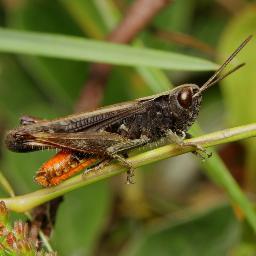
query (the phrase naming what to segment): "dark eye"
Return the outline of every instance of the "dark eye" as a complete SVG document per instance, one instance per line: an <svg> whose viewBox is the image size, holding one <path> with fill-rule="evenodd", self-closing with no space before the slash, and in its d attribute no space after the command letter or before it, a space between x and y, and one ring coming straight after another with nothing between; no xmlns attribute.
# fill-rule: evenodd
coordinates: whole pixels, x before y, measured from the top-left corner
<svg viewBox="0 0 256 256"><path fill-rule="evenodd" d="M192 92L190 88L183 88L178 94L177 99L179 103L182 107L186 109L190 107L192 103Z"/></svg>

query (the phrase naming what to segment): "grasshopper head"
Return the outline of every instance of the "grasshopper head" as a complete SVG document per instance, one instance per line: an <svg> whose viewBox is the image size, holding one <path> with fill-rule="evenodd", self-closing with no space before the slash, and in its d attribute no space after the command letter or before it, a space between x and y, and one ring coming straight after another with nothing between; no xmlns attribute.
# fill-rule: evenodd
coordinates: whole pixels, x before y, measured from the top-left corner
<svg viewBox="0 0 256 256"><path fill-rule="evenodd" d="M202 95L197 93L201 90L200 89L197 85L193 84L185 84L177 87L173 90L169 97L170 110L175 121L173 123L173 129L176 130L186 131L189 126L195 121L198 115L201 103L202 97Z"/></svg>
<svg viewBox="0 0 256 256"><path fill-rule="evenodd" d="M194 84L185 84L177 87L171 92L169 101L171 106L171 110L174 116L176 124L174 129L184 131L186 131L189 126L194 122L198 115L199 110L201 103L202 98L202 94L212 86L216 84L225 78L245 65L245 63L240 64L236 66L224 74L220 75L225 68L252 38L252 36L248 36L240 45L226 60L208 80L200 87Z"/></svg>

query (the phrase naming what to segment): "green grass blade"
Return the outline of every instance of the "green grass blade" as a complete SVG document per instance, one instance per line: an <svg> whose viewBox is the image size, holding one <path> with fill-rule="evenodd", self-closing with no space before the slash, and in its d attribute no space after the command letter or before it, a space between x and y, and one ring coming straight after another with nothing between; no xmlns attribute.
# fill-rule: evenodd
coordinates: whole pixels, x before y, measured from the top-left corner
<svg viewBox="0 0 256 256"><path fill-rule="evenodd" d="M204 169L212 180L226 191L232 201L235 205L240 207L241 210L245 216L248 222L254 230L256 233L256 216L255 211L252 206L252 205L245 195L241 190L236 182L231 175L226 167L223 162L217 154L214 154L211 158L207 160L207 163L203 163Z"/></svg>
<svg viewBox="0 0 256 256"><path fill-rule="evenodd" d="M198 58L175 53L162 51L158 50L137 48L135 47L104 42L76 37L42 33L26 32L15 31L15 30L0 29L0 51L12 53L18 53L51 57L62 58L84 61L90 61L107 63L120 65L137 66L148 66L176 70L192 70L197 71L210 70L214 70L219 66L209 61Z"/></svg>
<svg viewBox="0 0 256 256"><path fill-rule="evenodd" d="M245 194L244 194L239 186L230 173L228 169L218 154L214 149L210 149L213 154L211 158L207 159L207 161L201 163L204 171L205 171L209 178L215 182L218 186L222 187L229 196L230 200L237 206L239 206L244 215L248 222L256 233L256 213L252 205ZM246 139L242 136L246 134L250 137L255 137L254 131L254 127L251 131L252 126L248 125L237 127L239 129L226 129L226 133L223 133L223 140L218 142L220 143L224 142L226 143L238 140ZM199 136L203 134L199 126L197 124L192 127L191 131L194 136ZM211 133L214 135L218 134L218 132L214 132L216 133Z"/></svg>

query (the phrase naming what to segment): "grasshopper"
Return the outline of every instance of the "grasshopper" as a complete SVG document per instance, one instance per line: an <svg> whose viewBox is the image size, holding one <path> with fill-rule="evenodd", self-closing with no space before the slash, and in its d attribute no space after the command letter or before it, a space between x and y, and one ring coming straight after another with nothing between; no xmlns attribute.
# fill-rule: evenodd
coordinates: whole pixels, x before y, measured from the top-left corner
<svg viewBox="0 0 256 256"><path fill-rule="evenodd" d="M100 168L114 159L127 168L127 183L132 183L132 177L134 174L134 168L126 159L127 155L131 150L165 138L171 143L175 143L181 146L193 146L197 152L202 152L205 150L196 144L185 143L183 139L187 137L187 130L194 123L198 116L202 100L203 93L215 84L237 70L245 64L240 64L221 76L221 73L230 62L250 40L252 36L249 36L227 59L213 75L200 87L195 84L184 84L165 92L131 101L100 108L94 111L70 115L52 120L42 120L26 116L21 118L19 127L8 132L5 141L8 148L13 151L18 152L28 152L47 149L59 149L60 151L54 158L50 160L41 167L35 178L37 182L44 186L48 186L55 185L81 170L92 164L95 165L86 171L92 171Z"/></svg>

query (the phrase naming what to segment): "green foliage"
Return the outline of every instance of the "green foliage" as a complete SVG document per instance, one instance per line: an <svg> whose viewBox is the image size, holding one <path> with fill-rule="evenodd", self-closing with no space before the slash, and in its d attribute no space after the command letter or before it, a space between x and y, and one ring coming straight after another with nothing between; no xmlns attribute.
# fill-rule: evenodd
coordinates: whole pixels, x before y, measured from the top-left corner
<svg viewBox="0 0 256 256"><path fill-rule="evenodd" d="M256 82L255 69L256 61L254 57L255 51L255 42L253 42L248 46L247 50L237 57L235 61L246 62L246 67L243 72L238 72L229 78L223 81L223 86L221 87L225 101L228 110L227 119L231 125L244 124L256 120L256 104L255 100L256 90L255 84ZM241 12L239 16L231 20L229 25L225 29L220 45L220 57L225 56L225 52L229 51L241 38L247 35L255 33L256 18L255 13L255 5L249 5L246 9ZM256 147L255 140L250 140L245 144L247 152L247 161L246 159L247 166L246 183L251 189L255 191L256 181L256 176L255 171L256 161L255 157L256 151Z"/></svg>
<svg viewBox="0 0 256 256"><path fill-rule="evenodd" d="M92 61L119 65L136 66L145 66L156 67L164 69L201 71L208 70L213 70L217 68L217 65L209 61L203 60L199 58L187 56L182 54L167 52L158 50L137 48L118 44L102 42L96 40L48 34L40 34L29 32L23 32L0 29L0 50L4 52L8 52L53 57L83 61Z"/></svg>
<svg viewBox="0 0 256 256"><path fill-rule="evenodd" d="M120 256L152 256L160 253L163 256L171 255L194 256L200 255L205 256L228 255L232 250L232 249L239 239L240 227L231 210L225 206L221 208L217 208L206 213L196 216L194 216L179 223L174 224L168 223L159 227L150 228L144 231L142 239L133 241Z"/></svg>
<svg viewBox="0 0 256 256"><path fill-rule="evenodd" d="M212 61L206 61L210 58L199 50L172 43L156 36L148 28L139 34L130 46L121 46L100 41L114 28L131 1L42 0L13 1L14 5L3 3L4 22L0 31L0 51L20 54L0 54L0 136L3 129L17 126L19 117L24 114L28 114L48 119L71 113L74 105L87 78L89 67L89 61L104 62L115 64L105 91L104 103L109 104L166 90L170 87L170 76L175 84L199 81L200 86L210 75L192 74L192 76L183 70L192 71L214 70L218 66ZM168 168L168 173L174 173L188 177L190 184L185 193L164 203L167 207L156 203L152 198L163 185L155 180L153 186L149 187L145 178L144 184L138 183L134 185L134 195L128 195L122 178L120 189L113 193L106 182L99 182L66 194L58 212L54 233L50 241L55 249L62 255L92 255L99 252L109 255L236 255L253 255L255 248L253 231L244 236L245 228L234 217L230 208L217 208L196 216L189 211L187 207L196 193L208 195L212 181L221 186L230 197L236 208L242 209L241 219L246 219L255 226L255 212L219 157L217 155L202 165L211 180L207 181L189 176L188 168L192 168L189 163L184 174L172 164ZM234 5L242 2L246 9L239 8L234 19L229 12L232 8L228 9L218 1L183 1L175 1L155 18L149 26L166 31L183 33L193 35L212 46L219 45L216 51L222 61L248 35L255 32L255 6L248 5L246 1L234 1ZM233 62L239 63L245 61L247 65L231 77L224 80L221 88L223 99L216 88L209 90L204 100L205 117L218 129L225 127L255 122L255 57L255 38ZM33 182L32 177L41 164L51 156L53 152L40 152L21 155L9 152L2 146L0 166L17 194L28 193L39 188ZM240 171L244 175L249 188L255 192L255 141L251 140L245 144L247 156L239 155L244 160L246 168ZM126 213L135 208L146 214L143 220L135 214L130 216ZM173 182L167 178L168 186L185 186L177 181ZM182 211L170 210L171 204L178 204ZM143 201L133 204L129 200L134 197ZM204 200L198 202L203 209L208 207ZM40 191L37 192L31 203L39 199ZM51 191L53 197L57 196L58 189ZM141 173L137 172L135 177L139 180ZM157 197L157 202L162 201L161 196ZM211 131L217 130L209 125ZM164 72L156 68L166 69ZM157 167L162 170L164 166ZM207 202L212 200L207 197Z"/></svg>
<svg viewBox="0 0 256 256"><path fill-rule="evenodd" d="M97 183L95 186L88 186L65 196L65 201L62 203L58 212L55 232L51 240L54 247L62 256L75 254L82 255L90 255L96 244L96 240L102 231L102 228L106 222L106 217L109 213L110 199L111 194L106 183Z"/></svg>

